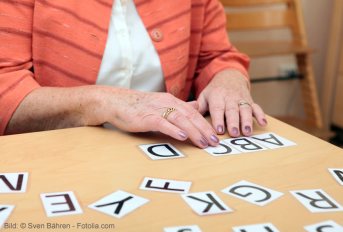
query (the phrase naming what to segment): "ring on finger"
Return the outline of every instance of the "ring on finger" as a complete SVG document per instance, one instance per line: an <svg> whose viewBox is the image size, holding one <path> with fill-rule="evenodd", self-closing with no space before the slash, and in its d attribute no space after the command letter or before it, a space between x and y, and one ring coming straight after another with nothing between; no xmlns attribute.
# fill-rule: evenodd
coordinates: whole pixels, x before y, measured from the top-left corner
<svg viewBox="0 0 343 232"><path fill-rule="evenodd" d="M242 100L238 102L238 105L239 107L247 105L251 107L251 104L244 100Z"/></svg>
<svg viewBox="0 0 343 232"><path fill-rule="evenodd" d="M171 107L172 108L167 108L167 110L163 112L162 116L163 118L167 119L170 114L175 111L176 111L176 109Z"/></svg>

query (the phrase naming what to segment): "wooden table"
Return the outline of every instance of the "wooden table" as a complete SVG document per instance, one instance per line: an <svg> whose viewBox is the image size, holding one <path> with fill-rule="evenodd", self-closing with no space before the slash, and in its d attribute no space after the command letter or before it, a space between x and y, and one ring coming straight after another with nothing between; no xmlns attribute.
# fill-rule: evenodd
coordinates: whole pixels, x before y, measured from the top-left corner
<svg viewBox="0 0 343 232"><path fill-rule="evenodd" d="M246 154L217 157L210 156L208 153L189 144L182 143L157 134L129 134L97 127L78 128L0 137L0 173L29 172L29 179L26 193L8 194L0 194L0 204L12 204L16 206L7 223L69 223L75 231L92 231L92 229L77 229L76 223L114 224L115 229L97 231L146 231L150 232L161 231L165 227L197 224L205 232L217 232L232 231L232 227L236 226L271 222L281 231L304 231L304 226L331 219L343 225L343 212L321 213L311 213L292 196L289 191L294 190L321 188L338 202L343 205L343 187L337 183L328 171L328 168L343 168L343 150L269 117L268 128L256 128L255 133L273 132L297 143L297 146ZM164 193L140 190L139 187L144 177L151 177L175 180L192 181L191 192L214 191L234 212L226 214L203 216L196 215L178 194ZM119 189L132 193L150 200L150 202L121 219L117 219L88 208L88 205ZM246 180L285 193L282 197L266 206L260 207L222 193L222 189L241 180ZM77 215L47 218L40 197L40 193L59 192L74 191L84 213ZM149 144L170 142L187 157L183 158L156 161L150 160L137 146L141 144ZM45 228L30 231L49 231Z"/></svg>

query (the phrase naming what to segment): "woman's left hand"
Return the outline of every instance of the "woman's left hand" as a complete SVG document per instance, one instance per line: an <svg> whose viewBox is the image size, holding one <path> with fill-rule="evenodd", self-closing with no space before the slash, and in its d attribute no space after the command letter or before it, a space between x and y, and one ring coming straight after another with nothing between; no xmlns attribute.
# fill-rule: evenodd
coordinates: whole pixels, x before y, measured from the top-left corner
<svg viewBox="0 0 343 232"><path fill-rule="evenodd" d="M226 125L230 136L235 137L240 136L241 132L245 136L251 136L253 131L253 116L259 125L266 126L267 122L263 111L259 105L253 102L250 92L247 78L237 70L225 70L218 73L201 93L197 100L199 105L199 110L202 114L209 111L211 116L213 126L218 134L225 134L225 127L224 118L226 121Z"/></svg>

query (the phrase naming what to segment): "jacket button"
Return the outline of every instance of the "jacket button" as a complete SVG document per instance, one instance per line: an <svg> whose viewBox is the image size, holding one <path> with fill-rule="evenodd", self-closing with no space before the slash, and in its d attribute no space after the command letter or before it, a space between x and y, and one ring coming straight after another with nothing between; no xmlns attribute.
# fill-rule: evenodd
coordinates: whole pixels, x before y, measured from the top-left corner
<svg viewBox="0 0 343 232"><path fill-rule="evenodd" d="M155 42L159 42L163 40L163 35L162 31L158 28L153 29L150 33L150 34L152 38Z"/></svg>

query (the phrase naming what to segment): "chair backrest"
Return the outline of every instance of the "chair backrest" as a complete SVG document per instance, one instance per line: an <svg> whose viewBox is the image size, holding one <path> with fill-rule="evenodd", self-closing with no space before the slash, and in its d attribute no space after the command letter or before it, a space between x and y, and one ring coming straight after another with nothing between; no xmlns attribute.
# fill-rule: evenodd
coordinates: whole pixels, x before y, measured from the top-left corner
<svg viewBox="0 0 343 232"><path fill-rule="evenodd" d="M276 41L270 38L260 40L248 41L243 40L234 42L235 46L242 51L252 57L256 58L260 57L284 55L295 55L299 73L304 77L300 80L301 86L302 98L307 121L319 128L322 126L321 111L320 111L313 72L313 68L309 59L309 55L312 50L308 47L302 10L300 0L220 0L226 10L227 22L227 28L228 32L253 32L251 33L261 32L265 35L269 31L281 29L287 29L290 33L290 37L284 37Z"/></svg>
<svg viewBox="0 0 343 232"><path fill-rule="evenodd" d="M305 30L301 6L299 0L220 0L226 9L227 11L227 27L228 31L254 31L282 29L289 29L292 35L291 40L297 44L307 45L307 40L305 34Z"/></svg>

